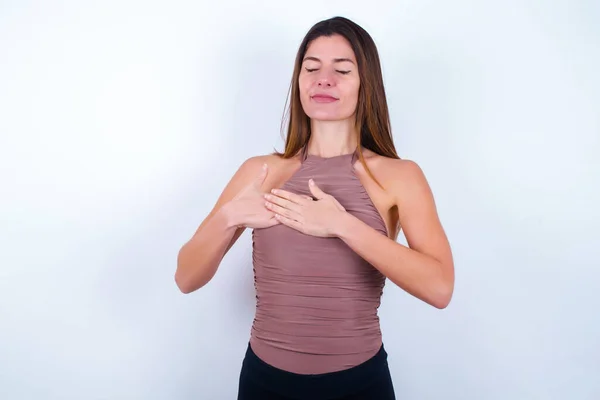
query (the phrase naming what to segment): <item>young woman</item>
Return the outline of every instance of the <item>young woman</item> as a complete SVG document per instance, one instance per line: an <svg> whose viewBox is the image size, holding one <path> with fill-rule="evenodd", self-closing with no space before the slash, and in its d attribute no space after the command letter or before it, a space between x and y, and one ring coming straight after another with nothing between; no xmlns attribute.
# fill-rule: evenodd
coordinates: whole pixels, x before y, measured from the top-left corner
<svg viewBox="0 0 600 400"><path fill-rule="evenodd" d="M191 238L180 250L175 279L181 291L188 294L210 282L224 256L246 228L252 229L255 284L257 295L256 313L239 380L238 400L301 399L355 399L386 400L395 398L379 323L378 306L386 278L420 300L440 309L449 304L454 289L454 265L450 247L437 213L432 193L423 172L415 162L399 158L393 144L383 81L377 48L368 32L348 19L337 17L317 23L309 30L298 51L292 79L287 137L284 152L250 158L241 165L224 190L213 209ZM401 228L409 247L395 241Z"/></svg>

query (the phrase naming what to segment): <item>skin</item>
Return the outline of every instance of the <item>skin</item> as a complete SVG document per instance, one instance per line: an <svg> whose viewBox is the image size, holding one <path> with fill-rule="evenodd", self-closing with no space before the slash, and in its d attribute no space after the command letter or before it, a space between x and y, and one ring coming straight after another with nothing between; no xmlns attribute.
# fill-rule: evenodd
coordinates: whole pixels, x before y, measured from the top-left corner
<svg viewBox="0 0 600 400"><path fill-rule="evenodd" d="M307 234L322 237L335 237L340 239L394 283L415 297L439 309L447 307L451 300L454 287L454 266L450 245L440 221L431 189L421 168L414 161L387 158L363 149L364 159L373 174L386 190L380 188L367 174L361 163L357 161L354 167L357 175L386 224L388 235L384 236L346 211L335 198L319 189L318 182L309 183L309 189L316 200L278 189L301 166L299 157L284 159L271 155L252 157L244 162L226 187L212 210L193 236L180 250L175 280L182 292L189 293L203 286L212 279L223 257L246 228L262 228L282 224ZM357 145L354 119L360 83L355 56L349 44L342 36L316 38L308 47L299 77L300 99L305 112L311 119L311 138L308 145L308 153L322 157L330 157L353 152ZM334 102L321 102L313 96L324 94L334 97ZM404 232L408 246L395 242L401 228Z"/></svg>

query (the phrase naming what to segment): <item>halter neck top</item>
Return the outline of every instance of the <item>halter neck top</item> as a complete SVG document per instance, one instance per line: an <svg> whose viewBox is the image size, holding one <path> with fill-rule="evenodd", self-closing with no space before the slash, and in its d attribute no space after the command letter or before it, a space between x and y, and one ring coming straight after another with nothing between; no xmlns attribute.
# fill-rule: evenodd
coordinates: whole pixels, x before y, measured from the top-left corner
<svg viewBox="0 0 600 400"><path fill-rule="evenodd" d="M324 238L307 235L287 226L280 224L268 228L252 230L254 282L256 291L256 310L251 330L250 345L258 357L271 366L297 374L318 374L338 371L354 367L375 355L382 345L378 311L386 277L363 259L339 238ZM307 183L311 177L324 192L335 197L347 211L382 234L387 235L386 225L354 171L357 156L356 152L328 158L312 155L304 155L299 169L280 187L290 192L312 196Z"/></svg>

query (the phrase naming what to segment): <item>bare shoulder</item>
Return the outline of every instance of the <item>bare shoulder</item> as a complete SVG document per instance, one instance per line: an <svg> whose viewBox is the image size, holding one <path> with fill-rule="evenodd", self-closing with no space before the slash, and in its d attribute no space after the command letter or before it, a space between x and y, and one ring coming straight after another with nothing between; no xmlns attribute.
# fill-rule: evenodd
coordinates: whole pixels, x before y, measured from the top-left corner
<svg viewBox="0 0 600 400"><path fill-rule="evenodd" d="M291 165L292 167L298 162L294 159L285 159L276 154L265 154L250 157L243 162L239 168L236 174L241 185L244 185L252 181L261 171L263 165L267 165L267 176L262 186L265 191L269 191L278 184L287 173Z"/></svg>
<svg viewBox="0 0 600 400"><path fill-rule="evenodd" d="M386 189L386 192L395 197L406 192L407 189L418 189L419 187L428 186L423 170L417 162L409 159L400 159L383 156L368 150L364 152L365 160L368 166Z"/></svg>
<svg viewBox="0 0 600 400"><path fill-rule="evenodd" d="M378 168L389 194L393 196L398 206L412 200L424 199L431 196L431 189L424 172L420 165L416 161L409 159L399 159L379 156Z"/></svg>
<svg viewBox="0 0 600 400"><path fill-rule="evenodd" d="M250 157L243 161L239 168L237 173L243 176L254 176L259 173L262 167L266 164L269 171L277 170L281 165L284 160L279 156L275 154L265 154L263 155L258 155Z"/></svg>
<svg viewBox="0 0 600 400"><path fill-rule="evenodd" d="M239 169L244 171L248 170L253 172L262 168L263 164L267 164L268 167L272 166L276 167L282 162L282 158L280 156L273 154L266 154L262 155L258 155L250 157L243 161Z"/></svg>
<svg viewBox="0 0 600 400"><path fill-rule="evenodd" d="M453 269L452 254L448 240L438 214L435 200L430 186L423 170L416 161L407 159L394 159L381 157L381 169L385 177L385 181L397 207L399 222L403 229L409 246L413 249L429 255L441 262L448 273L452 273Z"/></svg>

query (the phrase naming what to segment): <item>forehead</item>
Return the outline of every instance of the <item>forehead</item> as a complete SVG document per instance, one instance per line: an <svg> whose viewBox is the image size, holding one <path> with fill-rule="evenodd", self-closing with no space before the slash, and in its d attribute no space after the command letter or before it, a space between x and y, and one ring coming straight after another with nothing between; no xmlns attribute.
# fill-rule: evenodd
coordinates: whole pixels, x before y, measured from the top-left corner
<svg viewBox="0 0 600 400"><path fill-rule="evenodd" d="M331 36L322 36L312 41L307 48L305 57L314 57L324 61L331 59L344 58L348 58L355 61L355 55L349 42L341 35L335 35Z"/></svg>

